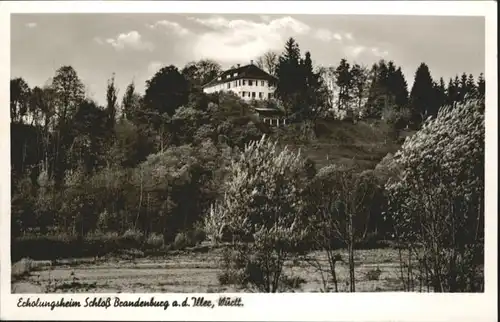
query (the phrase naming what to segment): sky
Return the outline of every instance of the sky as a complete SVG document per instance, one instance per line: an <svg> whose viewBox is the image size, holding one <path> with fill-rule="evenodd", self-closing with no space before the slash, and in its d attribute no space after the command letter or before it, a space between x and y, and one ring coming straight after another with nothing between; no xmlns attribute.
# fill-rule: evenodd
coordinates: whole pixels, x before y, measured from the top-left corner
<svg viewBox="0 0 500 322"><path fill-rule="evenodd" d="M150 79L162 66L174 64L180 69L188 62L207 58L215 60L225 68L238 63L244 65L269 50L281 53L288 38L293 36L299 44L302 54L310 50L314 65L335 66L343 58L369 67L380 59L393 60L396 65L401 67L411 88L416 68L424 61L429 67L435 81L442 77L446 80L464 72L476 76L485 71L485 17L448 16L302 15L155 14L114 14L104 13L74 14L12 14L11 19L11 78L23 77L31 87L45 85L58 68L64 65L73 66L86 87L89 97L104 105L107 80L114 74L120 97L125 91L126 86L133 81L138 91L143 93L146 80Z"/></svg>

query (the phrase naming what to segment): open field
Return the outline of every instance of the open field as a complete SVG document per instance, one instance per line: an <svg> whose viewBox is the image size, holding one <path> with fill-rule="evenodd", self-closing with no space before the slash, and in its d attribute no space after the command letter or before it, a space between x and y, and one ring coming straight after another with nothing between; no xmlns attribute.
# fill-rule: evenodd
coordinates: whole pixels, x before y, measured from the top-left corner
<svg viewBox="0 0 500 322"><path fill-rule="evenodd" d="M41 262L37 265L33 263L31 271L20 274L20 263L13 264L13 275L19 275L12 280L12 293L68 293L89 292L110 293L119 292L130 293L135 292L139 293L212 292L245 292L233 287L219 285L218 278L220 258L220 250L212 250L206 253L181 253L159 257L149 257L132 259L127 259L112 257L97 260L93 259L63 260L55 262ZM397 249L388 249L360 250L355 252L356 272L356 291L363 292L402 291L402 286L398 275L399 266ZM310 264L303 263L298 266L287 266L287 271L298 277L305 279L306 283L295 292L320 292L322 288L321 276ZM346 263L337 263L337 273L339 281L339 291L347 291L348 268ZM372 272L378 269L381 270L378 278L367 276L367 272ZM327 264L325 254L317 253L317 257L322 263ZM343 257L347 259L347 251L341 251Z"/></svg>

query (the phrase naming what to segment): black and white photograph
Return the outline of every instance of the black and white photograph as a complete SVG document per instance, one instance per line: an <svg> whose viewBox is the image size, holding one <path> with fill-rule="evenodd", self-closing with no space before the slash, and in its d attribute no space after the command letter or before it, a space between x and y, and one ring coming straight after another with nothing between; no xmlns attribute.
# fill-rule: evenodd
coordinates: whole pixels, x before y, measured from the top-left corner
<svg viewBox="0 0 500 322"><path fill-rule="evenodd" d="M486 208L485 173L496 173L485 168L486 115L491 108L486 97L486 42L486 18L478 15L330 14L286 13L286 2L281 2L285 13L167 12L106 12L10 13L10 135L10 180L10 215L1 222L10 228L10 291L13 295L75 293L195 293L199 294L292 293L485 293L485 226ZM239 297L225 297L228 306L238 306Z"/></svg>

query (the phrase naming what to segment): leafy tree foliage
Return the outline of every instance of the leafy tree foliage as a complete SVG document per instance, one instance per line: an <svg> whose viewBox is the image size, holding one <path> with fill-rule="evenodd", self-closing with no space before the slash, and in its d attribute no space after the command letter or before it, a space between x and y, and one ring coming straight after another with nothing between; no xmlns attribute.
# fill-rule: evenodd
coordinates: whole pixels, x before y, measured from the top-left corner
<svg viewBox="0 0 500 322"><path fill-rule="evenodd" d="M222 71L220 64L212 60L206 59L202 60L188 63L182 70L182 75L191 83L192 89L198 88L204 85L219 75Z"/></svg>
<svg viewBox="0 0 500 322"><path fill-rule="evenodd" d="M117 93L118 91L114 84L115 80L114 79L114 74L111 79L108 82L106 94L107 104L106 109L108 116L107 115L108 121L108 127L113 128L115 124L116 120L117 112Z"/></svg>
<svg viewBox="0 0 500 322"><path fill-rule="evenodd" d="M135 87L134 83L130 83L127 87L124 95L122 99L122 117L130 121L134 120L137 116L136 114L140 107L142 103L142 97L135 92Z"/></svg>
<svg viewBox="0 0 500 322"><path fill-rule="evenodd" d="M11 99L10 104L10 114L12 122L22 122L22 119L26 114L28 110L28 105L30 94L30 87L23 78L15 78L10 81L10 95Z"/></svg>
<svg viewBox="0 0 500 322"><path fill-rule="evenodd" d="M369 72L366 67L362 66L358 64L354 64L351 68L350 72L352 76L353 97L355 101L354 105L356 113L353 112L353 114L357 114L356 117L359 118L363 106L365 102L365 98L367 97L367 84L368 80Z"/></svg>
<svg viewBox="0 0 500 322"><path fill-rule="evenodd" d="M280 151L275 143L262 138L260 141L249 144L242 153L237 162L233 163L229 169L229 176L224 187L224 198L214 205L205 219L205 226L209 237L215 241L231 240L235 242L252 242L241 244L246 255L243 261L243 280L263 292L276 292L282 287L284 262L294 258L306 236L305 213L305 201L302 194L307 177L302 157L285 149Z"/></svg>
<svg viewBox="0 0 500 322"><path fill-rule="evenodd" d="M342 59L339 65L335 70L336 84L339 89L338 100L338 108L341 110L346 110L351 99L351 92L353 85L353 81L351 73L350 66L346 59Z"/></svg>
<svg viewBox="0 0 500 322"><path fill-rule="evenodd" d="M146 82L146 89L144 99L144 104L148 110L161 114L166 114L172 116L177 108L187 103L189 91L189 83L176 67L171 65L160 69L151 79Z"/></svg>
<svg viewBox="0 0 500 322"><path fill-rule="evenodd" d="M60 124L64 124L75 114L78 107L85 97L85 91L84 86L73 67L69 66L61 66L56 72L56 74L52 81L52 87L54 91L56 102L56 111Z"/></svg>
<svg viewBox="0 0 500 322"><path fill-rule="evenodd" d="M268 51L256 59L256 65L267 72L272 75L275 75L278 62L278 54L272 51Z"/></svg>
<svg viewBox="0 0 500 322"><path fill-rule="evenodd" d="M371 171L360 172L357 168L333 165L320 169L310 184L309 199L308 203L310 216L309 221L313 228L309 229L312 233L311 238L314 246L327 253L329 267L328 271L333 282L335 291L338 291L337 279L335 269L335 264L339 257L336 253L340 248L344 247L348 248L349 280L350 291L355 291L354 252L355 245L361 241L366 239L369 228L373 228L375 217L371 217L371 206L374 201L375 197L379 197L381 190L375 177Z"/></svg>
<svg viewBox="0 0 500 322"><path fill-rule="evenodd" d="M456 107L446 106L441 109L436 118L426 120L420 130L404 143L401 150L395 155L395 161L402 171L396 180L391 180L386 187L389 193L390 207L397 237L406 244L412 257L418 259L420 278L436 292L476 291L482 287L475 279L483 261L484 225L484 107L481 101L469 101ZM410 282L410 290L415 285Z"/></svg>
<svg viewBox="0 0 500 322"><path fill-rule="evenodd" d="M112 132L108 127L109 121L107 112L99 107L93 102L87 100L81 103L73 119L73 126L70 133L73 139L67 155L69 159L67 163L69 166L74 165L81 165L84 172L89 173L102 167L105 163L103 156L105 155L107 139Z"/></svg>

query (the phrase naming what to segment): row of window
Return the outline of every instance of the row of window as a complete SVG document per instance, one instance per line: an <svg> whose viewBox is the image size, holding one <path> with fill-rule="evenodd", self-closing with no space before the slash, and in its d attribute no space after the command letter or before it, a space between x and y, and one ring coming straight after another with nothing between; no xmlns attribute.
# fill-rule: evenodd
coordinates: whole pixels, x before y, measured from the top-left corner
<svg viewBox="0 0 500 322"><path fill-rule="evenodd" d="M244 86L247 84L247 80L235 80L237 81L227 83L227 87L228 89L232 87L231 86L235 87L240 86ZM259 82L259 81L248 80L248 86L258 86ZM263 86L265 86L265 81L260 81L260 85Z"/></svg>
<svg viewBox="0 0 500 322"><path fill-rule="evenodd" d="M256 92L251 92L241 91L243 92L239 92L239 95L243 97L247 97L256 98ZM258 94L260 99L262 99L264 98L264 94L263 92L259 92ZM271 99L273 97L273 93L268 93L268 99Z"/></svg>
<svg viewBox="0 0 500 322"><path fill-rule="evenodd" d="M233 75L233 77L239 76L238 75L238 74L236 71ZM229 73L227 76L226 74L226 79L230 78L231 76ZM220 76L216 79L220 80L223 78Z"/></svg>

